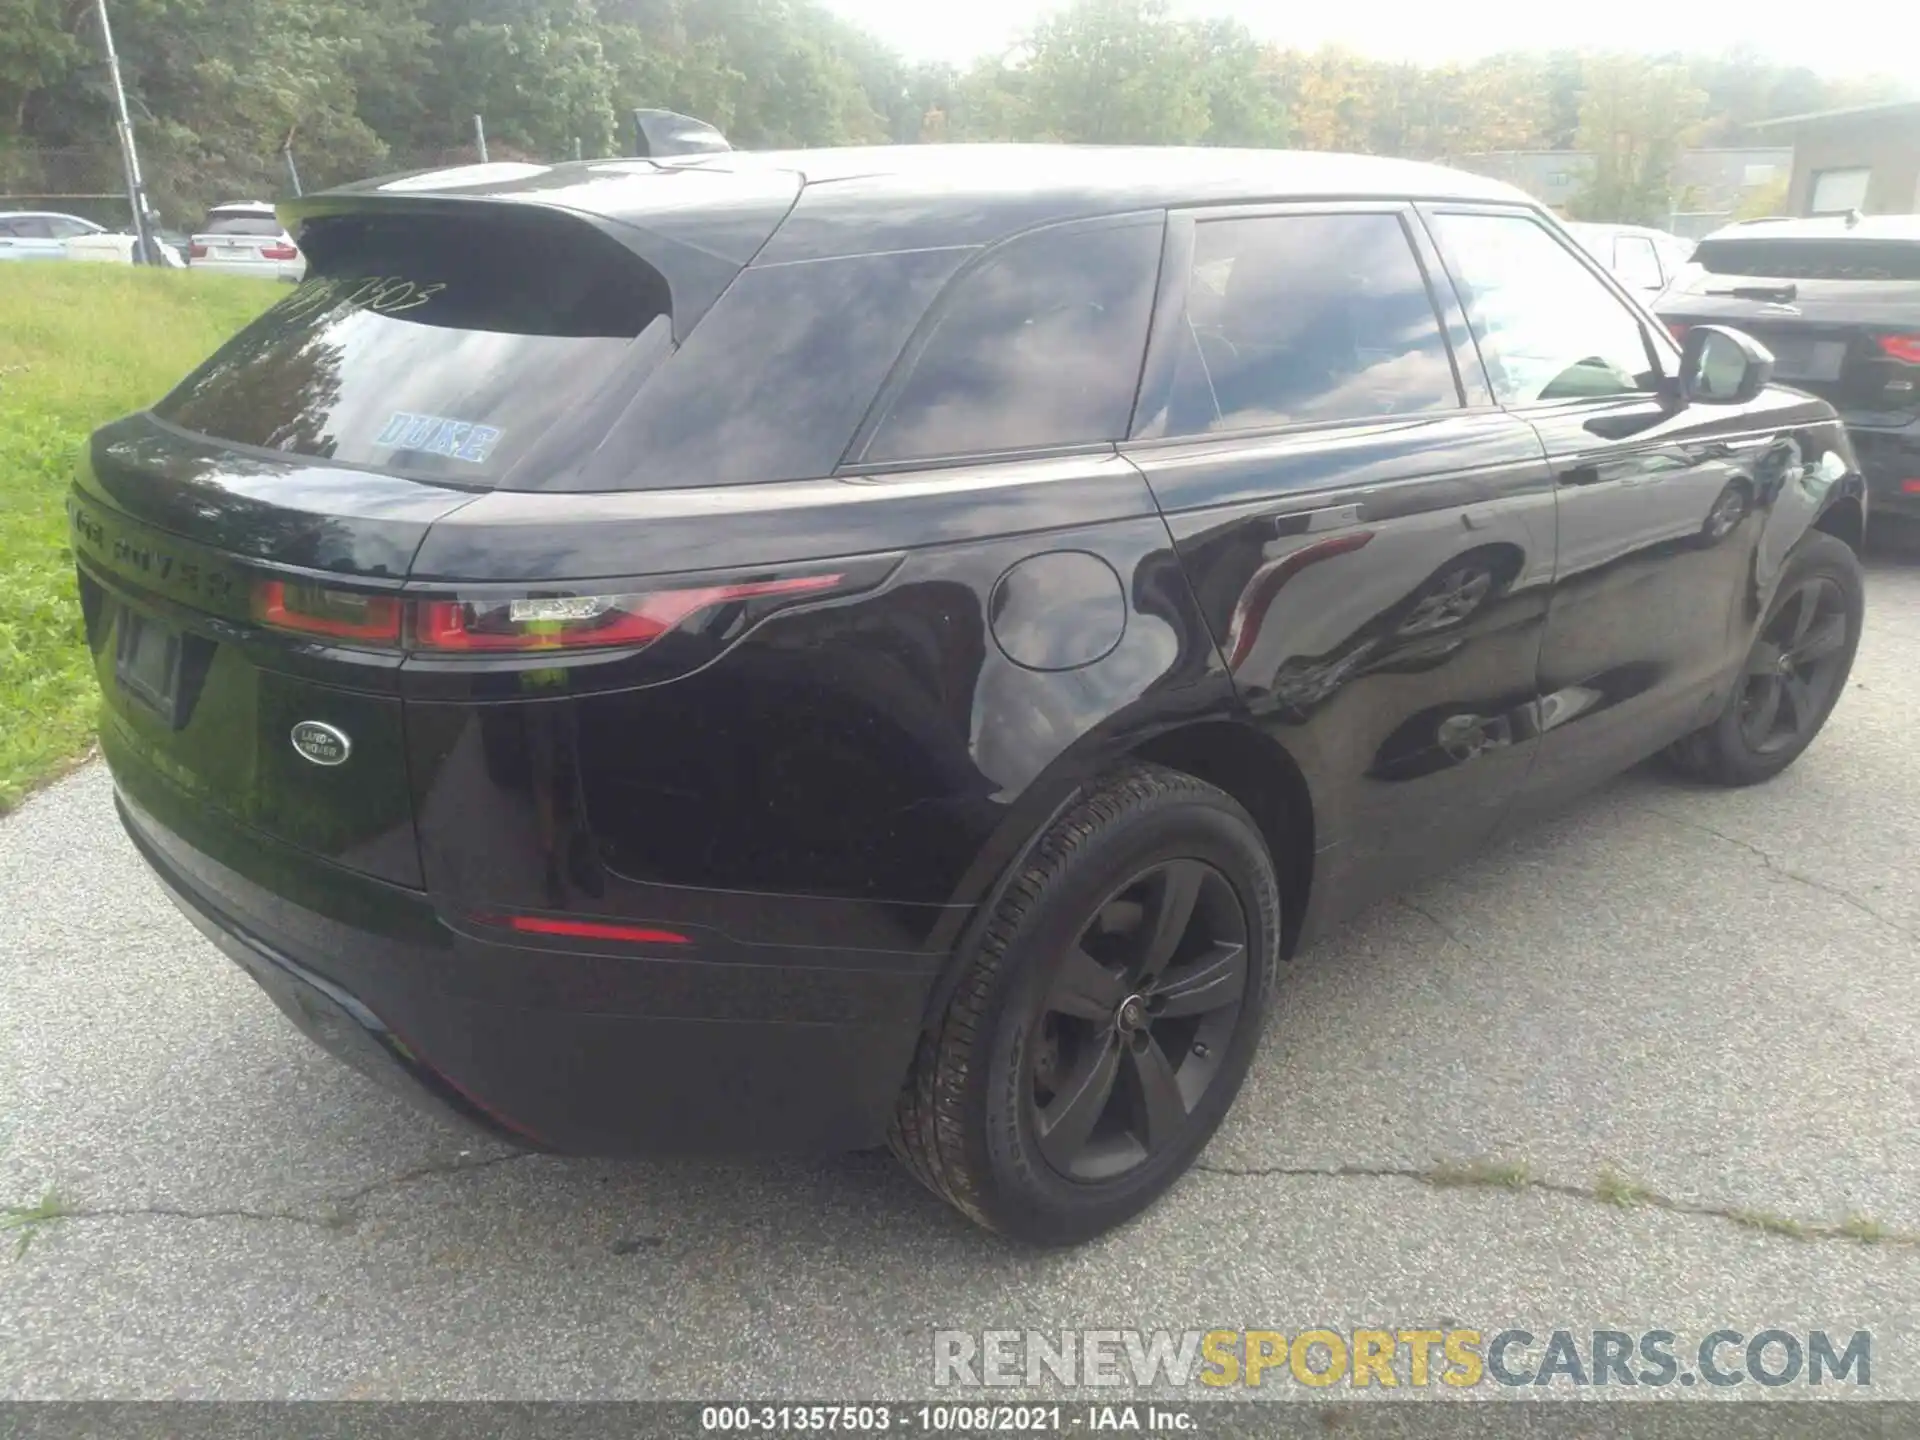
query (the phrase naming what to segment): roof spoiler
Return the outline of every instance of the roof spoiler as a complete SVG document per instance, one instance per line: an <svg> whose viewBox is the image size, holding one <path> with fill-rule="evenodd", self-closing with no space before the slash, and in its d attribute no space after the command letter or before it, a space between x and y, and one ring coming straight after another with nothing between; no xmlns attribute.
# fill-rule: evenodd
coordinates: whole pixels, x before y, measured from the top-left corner
<svg viewBox="0 0 1920 1440"><path fill-rule="evenodd" d="M730 151L731 147L723 134L716 128L695 118L667 110L642 108L632 111L635 152L640 157L651 158Z"/></svg>

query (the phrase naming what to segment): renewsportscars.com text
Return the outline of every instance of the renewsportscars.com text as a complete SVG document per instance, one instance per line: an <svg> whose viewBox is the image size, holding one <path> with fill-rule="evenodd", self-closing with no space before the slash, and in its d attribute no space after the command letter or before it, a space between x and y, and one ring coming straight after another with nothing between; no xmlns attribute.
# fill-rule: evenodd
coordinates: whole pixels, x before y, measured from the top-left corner
<svg viewBox="0 0 1920 1440"><path fill-rule="evenodd" d="M1872 1333L1729 1327L1692 1337L1660 1328L1643 1331L1426 1328L1162 1331L1105 1330L934 1332L933 1382L936 1387L1041 1388L1268 1387L1349 1388L1592 1387L1872 1386Z"/></svg>

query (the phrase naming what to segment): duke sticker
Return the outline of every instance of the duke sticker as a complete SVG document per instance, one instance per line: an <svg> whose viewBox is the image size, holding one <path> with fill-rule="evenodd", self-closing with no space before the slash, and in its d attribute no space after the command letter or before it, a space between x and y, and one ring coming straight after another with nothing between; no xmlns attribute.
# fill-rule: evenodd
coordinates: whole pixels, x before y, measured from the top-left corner
<svg viewBox="0 0 1920 1440"><path fill-rule="evenodd" d="M374 442L400 450L439 455L471 464L484 464L503 433L499 429L445 417L409 412L394 412Z"/></svg>

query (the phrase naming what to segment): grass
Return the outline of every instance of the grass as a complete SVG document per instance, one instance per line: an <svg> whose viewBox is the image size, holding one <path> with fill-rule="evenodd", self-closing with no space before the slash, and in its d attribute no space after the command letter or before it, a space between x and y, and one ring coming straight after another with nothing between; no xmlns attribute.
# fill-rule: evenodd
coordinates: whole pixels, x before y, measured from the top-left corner
<svg viewBox="0 0 1920 1440"><path fill-rule="evenodd" d="M1867 1244L1877 1243L1890 1238L1892 1233L1884 1224L1870 1217L1856 1214L1848 1217L1839 1228L1840 1234Z"/></svg>
<svg viewBox="0 0 1920 1440"><path fill-rule="evenodd" d="M151 404L236 330L285 293L268 281L103 265L12 262L0 267L0 814L12 808L30 789L66 768L91 745L96 715L94 684L81 632L63 500L73 467L89 432L106 421Z"/></svg>
<svg viewBox="0 0 1920 1440"><path fill-rule="evenodd" d="M1640 1204L1651 1198L1653 1192L1609 1166L1601 1169L1596 1179L1593 1194L1601 1202L1623 1208L1629 1208Z"/></svg>
<svg viewBox="0 0 1920 1440"><path fill-rule="evenodd" d="M13 1206L0 1209L0 1230L18 1231L15 1247L16 1258L25 1254L40 1229L57 1222L69 1214L72 1207L53 1190L49 1189L38 1203L30 1206Z"/></svg>
<svg viewBox="0 0 1920 1440"><path fill-rule="evenodd" d="M1477 1158L1467 1162L1440 1162L1427 1173L1427 1183L1437 1188L1486 1187L1516 1189L1524 1189L1529 1182L1530 1172L1526 1162L1503 1162Z"/></svg>
<svg viewBox="0 0 1920 1440"><path fill-rule="evenodd" d="M1734 1223L1769 1234L1795 1238L1806 1238L1809 1228L1797 1220L1769 1212L1749 1209L1733 1211L1729 1217Z"/></svg>

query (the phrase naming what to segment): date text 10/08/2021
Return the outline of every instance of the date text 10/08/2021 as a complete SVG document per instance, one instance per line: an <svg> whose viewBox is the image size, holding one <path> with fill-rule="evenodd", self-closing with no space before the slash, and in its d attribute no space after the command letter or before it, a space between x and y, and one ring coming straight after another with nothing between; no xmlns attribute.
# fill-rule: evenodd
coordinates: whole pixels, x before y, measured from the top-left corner
<svg viewBox="0 0 1920 1440"><path fill-rule="evenodd" d="M874 1434L898 1431L967 1434L994 1433L1053 1435L1075 1431L1173 1435L1194 1432L1199 1424L1191 1411L1152 1404L1044 1405L956 1404L902 1405L851 1404L837 1405L744 1404L703 1406L700 1413L701 1430L721 1433Z"/></svg>

